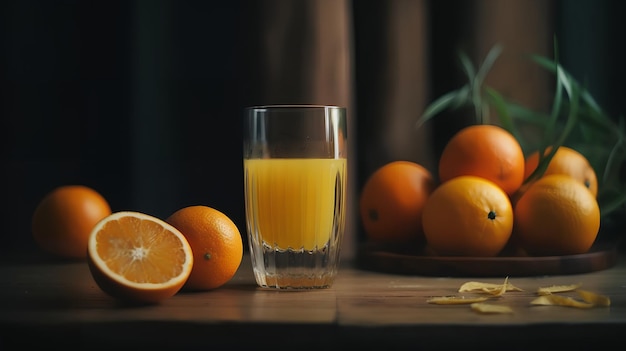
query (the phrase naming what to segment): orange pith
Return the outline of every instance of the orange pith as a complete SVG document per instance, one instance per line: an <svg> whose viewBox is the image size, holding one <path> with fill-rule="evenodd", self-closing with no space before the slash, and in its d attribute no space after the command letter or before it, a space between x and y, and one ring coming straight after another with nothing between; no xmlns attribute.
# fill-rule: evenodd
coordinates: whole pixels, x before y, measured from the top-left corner
<svg viewBox="0 0 626 351"><path fill-rule="evenodd" d="M142 213L126 211L114 213L101 221L93 228L88 247L88 262L94 278L102 290L116 298L138 302L155 303L172 296L180 290L190 274L193 262L192 250L184 237L176 228L159 219Z"/></svg>

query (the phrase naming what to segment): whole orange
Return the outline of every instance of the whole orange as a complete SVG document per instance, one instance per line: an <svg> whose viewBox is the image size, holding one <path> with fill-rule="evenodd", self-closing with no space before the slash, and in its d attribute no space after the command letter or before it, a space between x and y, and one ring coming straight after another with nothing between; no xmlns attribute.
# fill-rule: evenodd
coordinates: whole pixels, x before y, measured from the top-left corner
<svg viewBox="0 0 626 351"><path fill-rule="evenodd" d="M591 191L594 196L597 196L598 188L598 181L595 171L586 157L576 150L566 146L560 146L554 154L543 175L560 174L569 175L583 184ZM535 151L526 158L525 164L524 179L528 178L538 165L539 159L539 152ZM551 146L544 151L547 155L551 150Z"/></svg>
<svg viewBox="0 0 626 351"><path fill-rule="evenodd" d="M37 245L46 252L61 258L72 259L85 259L87 255L87 244L91 230L100 220L111 214L111 209L107 200L97 191L89 187L81 185L64 185L56 188L42 198L35 209L31 220L33 237Z"/></svg>
<svg viewBox="0 0 626 351"><path fill-rule="evenodd" d="M577 180L569 176L560 174L552 174L543 177L532 183L519 199L514 209L515 221L514 237L521 247L531 255L539 256L550 255L564 255L585 253L591 248L597 236L600 226L600 212L598 203L595 197L584 185Z"/></svg>
<svg viewBox="0 0 626 351"><path fill-rule="evenodd" d="M420 164L409 161L392 161L382 166L369 176L362 189L359 201L360 218L366 235L368 239L375 242L402 243L413 241L423 241L422 218L422 212L425 202L435 187L435 181L430 171Z"/></svg>
<svg viewBox="0 0 626 351"><path fill-rule="evenodd" d="M517 139L505 129L496 125L485 125L468 126L458 131L446 144L439 161L439 180L443 183L457 176L470 175L481 177L493 182L504 190L508 195L512 195L521 186L524 179L524 156L523 151Z"/></svg>
<svg viewBox="0 0 626 351"><path fill-rule="evenodd" d="M194 262L191 273L184 286L185 290L209 290L217 288L228 282L236 273L241 263L243 256L243 242L240 232L234 222L224 213L211 207L200 205L195 205L179 209L167 218L166 222L178 229L186 238L193 252Z"/></svg>
<svg viewBox="0 0 626 351"><path fill-rule="evenodd" d="M422 216L425 236L428 247L436 254L442 256L469 256L484 257L495 256L500 253L507 243L511 235L513 226L513 210L508 196L500 187L490 180L474 176L459 176L440 185L430 196L425 205Z"/></svg>

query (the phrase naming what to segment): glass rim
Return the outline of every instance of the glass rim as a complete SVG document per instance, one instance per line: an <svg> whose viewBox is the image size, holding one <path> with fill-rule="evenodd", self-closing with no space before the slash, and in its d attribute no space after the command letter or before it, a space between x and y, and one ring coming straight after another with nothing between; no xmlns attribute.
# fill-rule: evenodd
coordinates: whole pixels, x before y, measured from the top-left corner
<svg viewBox="0 0 626 351"><path fill-rule="evenodd" d="M277 109L301 108L317 109L323 109L329 108L336 109L347 109L344 107L337 105L312 104L268 104L266 105L257 105L245 107L246 110L254 110Z"/></svg>

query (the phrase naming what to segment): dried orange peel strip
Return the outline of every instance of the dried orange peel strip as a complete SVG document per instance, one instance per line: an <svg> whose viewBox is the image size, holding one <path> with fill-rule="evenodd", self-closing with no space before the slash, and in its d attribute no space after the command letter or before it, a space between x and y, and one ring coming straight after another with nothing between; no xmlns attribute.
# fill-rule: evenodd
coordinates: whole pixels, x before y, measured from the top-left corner
<svg viewBox="0 0 626 351"><path fill-rule="evenodd" d="M596 306L604 307L608 307L612 304L609 297L585 290L577 289L576 292L580 295L583 300Z"/></svg>
<svg viewBox="0 0 626 351"><path fill-rule="evenodd" d="M513 313L513 310L509 306L503 305L498 305L481 302L477 303L471 303L471 309L476 312L484 314L496 314L509 313Z"/></svg>
<svg viewBox="0 0 626 351"><path fill-rule="evenodd" d="M508 282L508 277L506 277L503 284L489 283L480 282L472 281L464 283L458 290L460 292L481 292L490 294L495 296L499 296L503 295L507 291L522 291L524 290Z"/></svg>
<svg viewBox="0 0 626 351"><path fill-rule="evenodd" d="M537 288L538 297L530 302L531 305L554 306L565 306L579 308L608 307L611 303L610 298L590 291L578 289L583 283L546 286ZM484 303L491 297L466 297L462 295L453 295L449 296L441 296L428 298L427 302L432 304L447 305L470 304L473 311L485 314L510 313L514 312L509 306ZM508 282L507 276L502 284L487 283L472 281L464 283L458 290L458 292L469 292L486 293L493 297L498 297L503 295L508 291L522 291L524 290ZM557 293L565 292L576 291L583 300L580 300L567 296L558 295Z"/></svg>
<svg viewBox="0 0 626 351"><path fill-rule="evenodd" d="M489 297L476 297L454 296L438 296L436 297L432 297L427 300L427 302L432 304L447 305L469 304L486 301Z"/></svg>
<svg viewBox="0 0 626 351"><path fill-rule="evenodd" d="M561 285L555 285L543 287L539 287L537 290L537 294L540 295L548 295L554 293L573 291L577 289L582 286L582 282L577 284Z"/></svg>
<svg viewBox="0 0 626 351"><path fill-rule="evenodd" d="M542 295L531 301L531 305L558 306L562 306L580 308L605 307L610 306L610 300L608 297L584 290L576 290L584 301L578 300L571 297L553 294Z"/></svg>
<svg viewBox="0 0 626 351"><path fill-rule="evenodd" d="M577 300L571 297L551 294L546 295L542 295L535 299L531 301L531 305L556 306L561 306L581 308L590 308L595 306L593 304Z"/></svg>

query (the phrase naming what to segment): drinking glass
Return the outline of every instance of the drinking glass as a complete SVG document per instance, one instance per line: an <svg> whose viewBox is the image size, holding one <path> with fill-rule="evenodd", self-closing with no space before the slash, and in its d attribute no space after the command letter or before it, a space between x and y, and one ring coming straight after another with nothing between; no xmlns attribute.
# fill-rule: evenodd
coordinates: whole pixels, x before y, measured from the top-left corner
<svg viewBox="0 0 626 351"><path fill-rule="evenodd" d="M340 254L346 219L347 167L347 120L345 107L316 105L268 105L245 108L243 150L246 226L254 276L258 285L264 288L287 289L304 289L327 288L332 285L338 272Z"/></svg>

